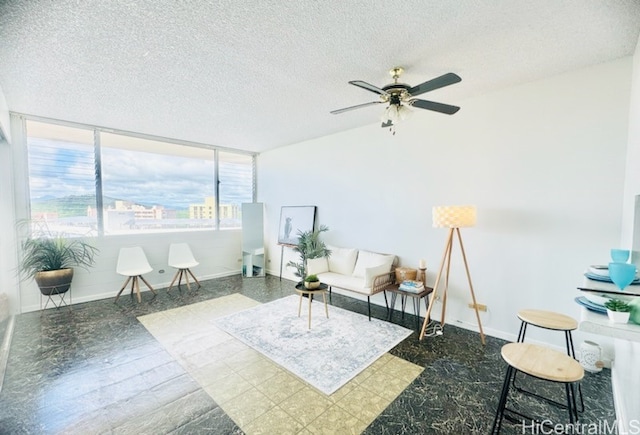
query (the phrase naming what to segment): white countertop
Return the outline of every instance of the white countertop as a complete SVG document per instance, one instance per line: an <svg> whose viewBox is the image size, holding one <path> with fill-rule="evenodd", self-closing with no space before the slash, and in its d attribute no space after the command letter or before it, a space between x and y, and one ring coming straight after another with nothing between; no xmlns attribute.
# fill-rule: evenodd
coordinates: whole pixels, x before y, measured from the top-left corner
<svg viewBox="0 0 640 435"><path fill-rule="evenodd" d="M586 308L582 308L581 319L579 327L580 330L591 333L610 337L640 342L640 325L630 323L622 324L609 322L607 315L590 311Z"/></svg>

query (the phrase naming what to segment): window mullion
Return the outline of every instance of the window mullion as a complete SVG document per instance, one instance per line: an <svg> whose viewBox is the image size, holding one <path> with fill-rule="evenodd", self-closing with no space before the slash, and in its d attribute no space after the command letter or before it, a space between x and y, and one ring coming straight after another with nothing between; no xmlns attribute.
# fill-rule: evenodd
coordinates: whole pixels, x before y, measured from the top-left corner
<svg viewBox="0 0 640 435"><path fill-rule="evenodd" d="M100 133L98 129L94 129L94 152L95 174L96 205L97 219L97 228L99 236L104 236L104 217L103 200L102 177L101 149L100 140Z"/></svg>

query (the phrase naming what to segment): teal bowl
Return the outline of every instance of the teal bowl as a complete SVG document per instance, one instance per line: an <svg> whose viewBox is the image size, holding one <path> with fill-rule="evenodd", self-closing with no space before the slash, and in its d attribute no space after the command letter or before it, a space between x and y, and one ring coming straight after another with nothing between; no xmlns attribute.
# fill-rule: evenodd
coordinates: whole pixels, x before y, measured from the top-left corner
<svg viewBox="0 0 640 435"><path fill-rule="evenodd" d="M612 281L622 290L632 283L636 276L636 265L622 262L613 262L609 264L609 275Z"/></svg>
<svg viewBox="0 0 640 435"><path fill-rule="evenodd" d="M619 249L611 249L610 252L611 257L612 261L618 263L622 263L627 262L629 258L630 252L629 250Z"/></svg>

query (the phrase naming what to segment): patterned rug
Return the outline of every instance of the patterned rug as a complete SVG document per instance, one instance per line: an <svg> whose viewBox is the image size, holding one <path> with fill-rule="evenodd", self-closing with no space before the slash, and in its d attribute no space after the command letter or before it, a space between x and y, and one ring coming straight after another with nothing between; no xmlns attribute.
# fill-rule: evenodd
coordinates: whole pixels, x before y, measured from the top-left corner
<svg viewBox="0 0 640 435"><path fill-rule="evenodd" d="M215 325L261 353L326 394L331 394L358 374L385 353L410 335L412 331L398 325L376 319L369 321L368 317L329 305L329 318L325 317L324 305L321 301L314 300L312 304L312 328L308 330L308 299L303 299L301 316L298 317L299 296L293 295L215 320Z"/></svg>

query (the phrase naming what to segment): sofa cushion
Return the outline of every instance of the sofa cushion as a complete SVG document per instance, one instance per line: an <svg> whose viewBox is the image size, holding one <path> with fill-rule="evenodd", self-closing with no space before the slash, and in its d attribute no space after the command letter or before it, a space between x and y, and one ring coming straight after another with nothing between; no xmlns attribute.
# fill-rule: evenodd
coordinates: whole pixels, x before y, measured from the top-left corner
<svg viewBox="0 0 640 435"><path fill-rule="evenodd" d="M367 268L365 269L364 286L367 287L372 287L373 281L376 276L384 274L390 272L390 267L385 264L380 264L382 265Z"/></svg>
<svg viewBox="0 0 640 435"><path fill-rule="evenodd" d="M350 275L346 275L333 272L326 272L318 275L320 281L332 287L343 289L366 295L371 295L371 287L364 287L364 279Z"/></svg>
<svg viewBox="0 0 640 435"><path fill-rule="evenodd" d="M306 271L308 275L314 274L318 274L330 271L329 270L328 262L326 257L320 257L322 258L308 259L307 262L307 269Z"/></svg>
<svg viewBox="0 0 640 435"><path fill-rule="evenodd" d="M390 271L395 258L395 256L393 255L380 254L368 251L360 250L358 254L358 258L352 273L353 276L365 278L365 269L383 265L387 268L382 273Z"/></svg>
<svg viewBox="0 0 640 435"><path fill-rule="evenodd" d="M358 249L336 247L332 246L326 246L331 252L328 261L329 271L345 275L352 275L358 253Z"/></svg>

